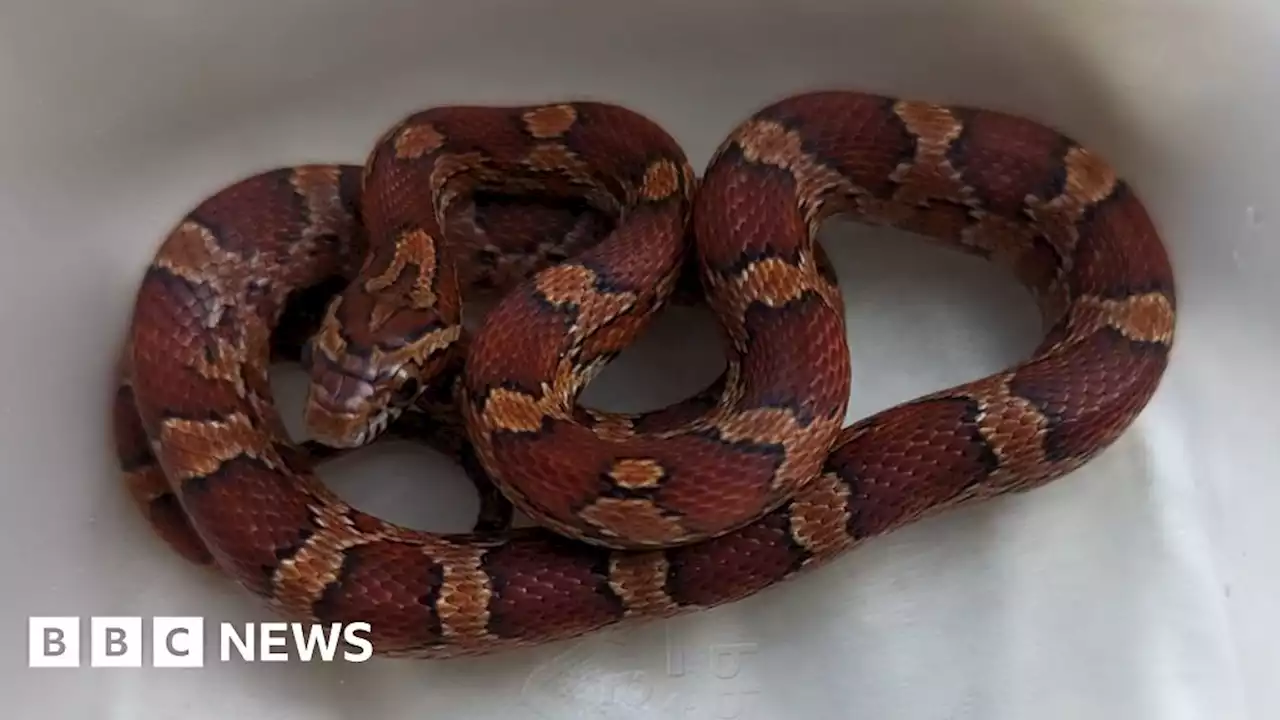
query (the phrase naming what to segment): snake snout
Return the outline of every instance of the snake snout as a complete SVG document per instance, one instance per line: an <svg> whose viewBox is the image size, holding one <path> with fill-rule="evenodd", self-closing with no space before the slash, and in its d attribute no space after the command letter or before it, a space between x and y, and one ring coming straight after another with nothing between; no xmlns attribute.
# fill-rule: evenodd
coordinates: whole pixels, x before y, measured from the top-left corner
<svg viewBox="0 0 1280 720"><path fill-rule="evenodd" d="M304 409L304 422L307 432L313 439L331 447L352 448L366 444L374 433L381 432L387 422L378 417L387 413L384 402L380 404L377 389L369 379L320 362L311 368L311 378Z"/></svg>

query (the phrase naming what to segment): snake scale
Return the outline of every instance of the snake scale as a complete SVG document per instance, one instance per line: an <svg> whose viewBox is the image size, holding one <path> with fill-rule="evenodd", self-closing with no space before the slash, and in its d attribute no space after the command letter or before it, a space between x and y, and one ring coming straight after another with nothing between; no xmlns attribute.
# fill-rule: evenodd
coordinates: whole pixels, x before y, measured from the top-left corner
<svg viewBox="0 0 1280 720"><path fill-rule="evenodd" d="M624 621L664 617L735 601L837 557L863 540L961 503L1040 486L1077 468L1115 441L1150 400L1166 367L1174 333L1175 293L1168 255L1143 204L1103 158L1055 130L1018 115L847 91L812 91L762 106L731 132L699 177L672 136L633 110L602 102L436 107L408 115L380 137L364 165L308 165L270 169L231 184L187 213L163 243L140 281L113 403L117 454L131 495L159 535L187 559L222 570L285 617L306 622L371 622L374 652L392 657L454 657L574 637ZM1029 289L1044 321L1044 339L1023 362L983 378L914 399L844 426L851 381L841 291L814 238L824 219L837 216L910 231L1001 264ZM459 457L486 499L474 532L435 535L387 523L341 501L315 474L318 462L393 434L434 443ZM681 293L697 295L717 319L725 351L724 373L701 393L671 407L627 416L578 406L583 387ZM272 399L267 367L281 358L299 359L312 378L304 412L311 441L291 440ZM463 301L486 290L498 296L477 330L464 329ZM539 527L511 527L513 507Z"/></svg>

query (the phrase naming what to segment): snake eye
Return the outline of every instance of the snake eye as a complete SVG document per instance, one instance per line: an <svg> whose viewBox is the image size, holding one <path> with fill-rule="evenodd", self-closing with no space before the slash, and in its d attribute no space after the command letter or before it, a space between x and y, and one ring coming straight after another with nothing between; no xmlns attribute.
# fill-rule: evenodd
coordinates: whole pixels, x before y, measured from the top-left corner
<svg viewBox="0 0 1280 720"><path fill-rule="evenodd" d="M407 405L415 400L419 392L420 385L417 379L411 377L405 379L396 389L392 397L393 403L397 405Z"/></svg>

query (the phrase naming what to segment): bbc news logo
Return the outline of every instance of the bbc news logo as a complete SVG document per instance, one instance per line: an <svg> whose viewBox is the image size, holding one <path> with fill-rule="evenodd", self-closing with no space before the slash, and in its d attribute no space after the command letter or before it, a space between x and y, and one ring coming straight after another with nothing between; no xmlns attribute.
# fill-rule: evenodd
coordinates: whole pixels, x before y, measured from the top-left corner
<svg viewBox="0 0 1280 720"><path fill-rule="evenodd" d="M145 633L143 617L89 617L87 642L83 642L82 618L73 616L29 618L29 667L66 668L80 667L84 659L83 646L87 644L90 667L143 667L144 647L150 646L150 666L161 668L202 668L206 661L206 620L198 617L153 617ZM219 662L242 661L246 662L333 661L365 662L373 655L373 648L366 636L370 631L369 623L335 624L327 625L279 622L235 624L223 622L215 625Z"/></svg>

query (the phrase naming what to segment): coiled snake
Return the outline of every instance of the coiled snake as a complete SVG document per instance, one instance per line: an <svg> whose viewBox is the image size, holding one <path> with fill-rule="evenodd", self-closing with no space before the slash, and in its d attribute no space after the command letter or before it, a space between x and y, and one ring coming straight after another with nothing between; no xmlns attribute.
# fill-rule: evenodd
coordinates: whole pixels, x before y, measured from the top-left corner
<svg viewBox="0 0 1280 720"><path fill-rule="evenodd" d="M615 105L589 102L523 107L447 107L414 113L384 134L364 166L312 165L266 171L227 187L189 212L166 239L140 282L114 406L118 456L133 497L161 536L188 559L218 567L290 619L370 623L376 653L445 658L569 638L625 620L663 617L731 602L827 561L867 538L963 502L1041 485L1078 467L1116 439L1151 398L1165 368L1174 333L1175 299L1171 266L1156 230L1134 193L1099 156L1044 125L998 112L831 90L797 95L762 108L731 133L699 179L674 139L647 118ZM1029 359L1005 371L901 404L843 428L851 379L840 290L812 240L821 222L834 214L916 232L1007 266L1035 295L1047 333ZM312 375L305 415L313 440L350 449L392 432L425 433L463 458L488 499L475 533L433 534L395 526L346 505L312 473L334 451L291 440L273 403L266 369L280 357L300 358ZM725 342L725 372L707 391L673 407L631 417L577 406L584 384L646 328L653 315L690 283L715 314ZM489 287L502 295L474 335L462 330L462 298ZM509 528L512 505L544 527Z"/></svg>

